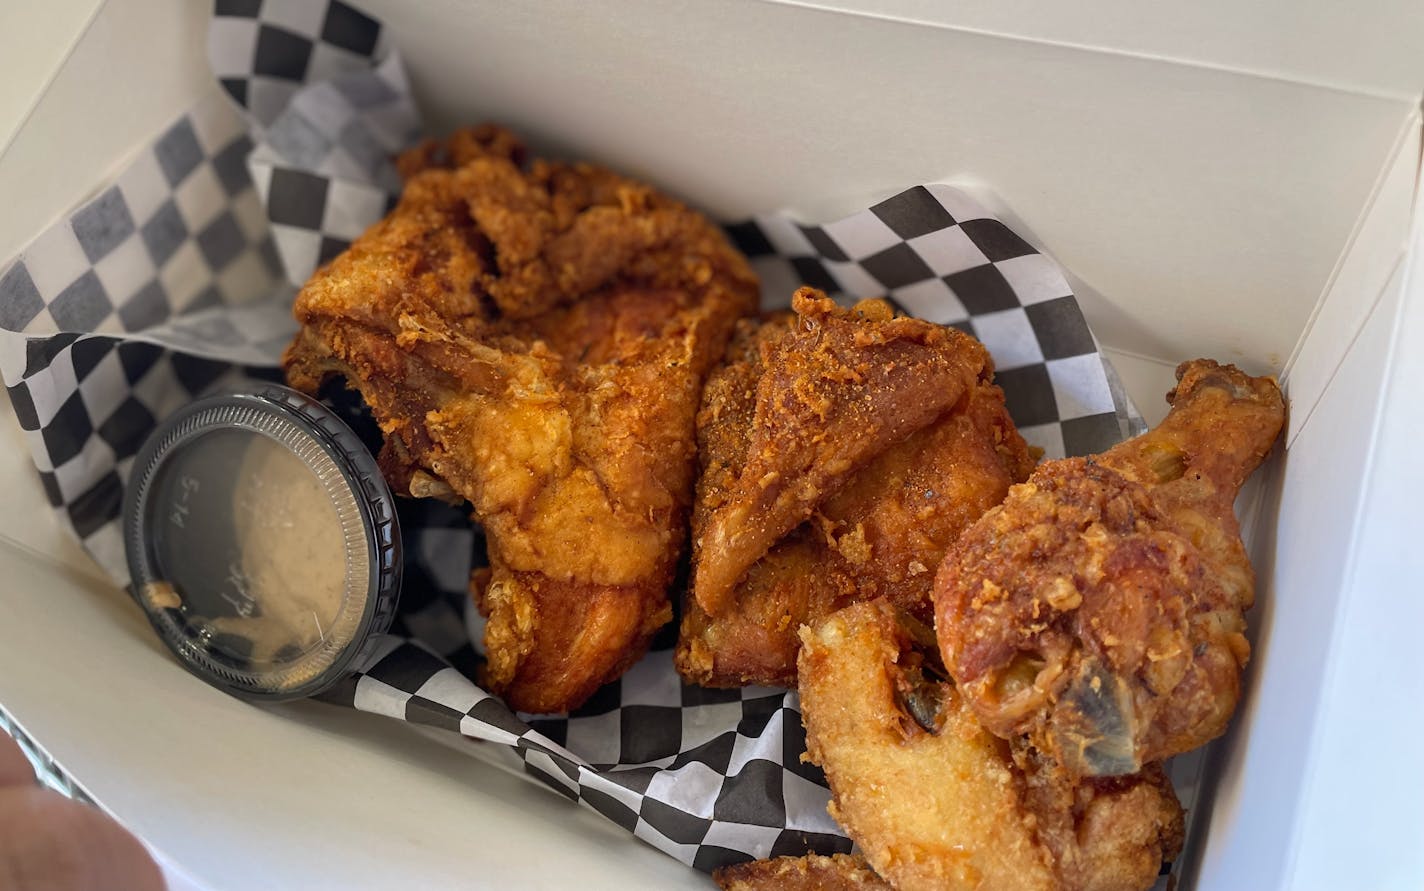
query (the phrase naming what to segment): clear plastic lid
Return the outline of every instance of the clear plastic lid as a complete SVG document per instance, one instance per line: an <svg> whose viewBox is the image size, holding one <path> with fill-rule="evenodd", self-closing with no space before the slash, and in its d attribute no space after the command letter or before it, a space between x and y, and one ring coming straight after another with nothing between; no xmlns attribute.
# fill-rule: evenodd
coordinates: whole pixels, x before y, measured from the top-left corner
<svg viewBox="0 0 1424 891"><path fill-rule="evenodd" d="M125 504L125 536L134 594L164 642L190 670L214 685L246 698L287 699L315 695L345 675L369 638L388 629L399 585L399 536L392 498L369 452L337 417L315 401L285 387L269 386L202 399L181 410L156 430L137 457Z"/></svg>

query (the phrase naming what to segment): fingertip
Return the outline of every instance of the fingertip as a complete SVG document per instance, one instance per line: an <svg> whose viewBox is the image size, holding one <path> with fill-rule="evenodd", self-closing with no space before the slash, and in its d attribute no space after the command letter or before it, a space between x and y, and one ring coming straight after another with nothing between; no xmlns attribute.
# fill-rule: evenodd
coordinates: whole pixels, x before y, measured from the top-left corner
<svg viewBox="0 0 1424 891"><path fill-rule="evenodd" d="M112 819L95 808L67 799L49 790L35 787L0 790L0 886L13 891L102 891L119 887L131 891L165 891L166 885L158 866L138 839ZM2 880L7 876L12 877L9 886Z"/></svg>
<svg viewBox="0 0 1424 891"><path fill-rule="evenodd" d="M78 886L86 891L104 891L111 888L120 887L134 891L165 891L166 883L157 864L139 839L112 818L95 808L67 801L82 810L78 820L82 837L89 839L85 859L90 885Z"/></svg>
<svg viewBox="0 0 1424 891"><path fill-rule="evenodd" d="M35 774L27 757L17 742L4 732L0 730L0 788L15 786L31 786L35 784Z"/></svg>

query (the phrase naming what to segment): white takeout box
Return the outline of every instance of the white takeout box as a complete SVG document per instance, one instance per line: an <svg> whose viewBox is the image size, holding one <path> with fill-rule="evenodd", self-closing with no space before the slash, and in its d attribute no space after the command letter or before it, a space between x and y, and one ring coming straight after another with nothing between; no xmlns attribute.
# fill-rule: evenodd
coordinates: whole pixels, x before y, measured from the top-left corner
<svg viewBox="0 0 1424 891"><path fill-rule="evenodd" d="M1199 354L1282 375L1292 404L1285 446L1240 504L1260 581L1252 664L1233 730L1215 747L1184 886L1203 890L1424 888L1424 675L1414 663L1424 612L1421 548L1414 539L1424 474L1412 450L1424 436L1424 408L1409 387L1424 384L1424 241L1418 221L1424 7L1413 0L1352 4L1323 0L1032 3L1016 0L948 6L928 0L523 2L364 0L394 33L429 119L438 129L495 118L551 152L603 161L665 186L723 219L789 207L808 220L833 219L916 183L955 179L991 187L1005 219L1064 263L1091 324L1151 422L1161 417L1174 363ZM262 710L229 698L176 669L133 606L56 527L12 418L4 420L0 477L0 704L101 802L210 888L709 887L710 882L595 815L485 761L479 747L380 718L307 702ZM10 130L0 169L0 257L7 257L119 170L125 158L211 86L204 49L209 4L187 0L68 0L0 14Z"/></svg>

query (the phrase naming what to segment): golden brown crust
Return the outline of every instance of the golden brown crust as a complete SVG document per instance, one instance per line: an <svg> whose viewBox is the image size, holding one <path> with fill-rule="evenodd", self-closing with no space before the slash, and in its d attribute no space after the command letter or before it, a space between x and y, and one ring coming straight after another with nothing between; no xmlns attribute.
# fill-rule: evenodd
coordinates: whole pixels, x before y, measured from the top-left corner
<svg viewBox="0 0 1424 891"><path fill-rule="evenodd" d="M697 421L701 469L693 515L694 585L685 607L676 662L683 676L704 686L795 685L798 627L855 600L883 596L931 621L929 594L935 570L952 540L1030 472L1033 460L1009 417L982 346L956 331L910 319L891 319L885 303L867 300L853 311L835 309L808 289L797 296L798 315L779 313L757 326L743 322L724 363L710 376ZM792 496L792 507L809 518L772 540L735 582L722 609L706 609L707 577L721 574L728 552L716 549L717 525L761 496L755 485L771 475ZM798 462L807 454L856 457L844 472L818 476ZM925 399L925 380L943 382L938 410L906 411L902 404ZM756 509L741 514L749 528L730 533L761 535L774 525ZM818 412L803 421L774 407L793 395L799 407L814 401ZM881 349L900 337L912 338L916 348L901 351ZM871 444L869 430L876 425L899 430ZM893 364L899 388L885 370Z"/></svg>
<svg viewBox="0 0 1424 891"><path fill-rule="evenodd" d="M457 130L443 138L428 139L398 155L394 161L402 179L407 181L419 173L431 169L457 169L478 158L487 157L501 157L522 168L528 157L527 146L511 131L497 125L487 123Z"/></svg>
<svg viewBox="0 0 1424 891"><path fill-rule="evenodd" d="M1284 421L1284 403L1274 383L1204 359L1181 366L1172 411L1157 429L1097 456L1047 463L962 536L950 551L936 580L937 627L946 665L988 730L1006 738L1025 733L1076 776L1128 774L1212 739L1223 731L1239 697L1239 676L1249 654L1243 612L1252 602L1253 579L1232 507L1239 486L1268 452Z"/></svg>
<svg viewBox="0 0 1424 891"><path fill-rule="evenodd" d="M856 603L801 631L800 690L809 759L823 767L834 796L830 811L857 844L874 870L897 889L982 889L986 891L1142 891L1153 884L1164 859L1177 855L1182 837L1182 813L1165 775L1155 765L1134 777L1076 782L1021 740L1006 742L985 731L951 683L937 680L933 637L884 600Z"/></svg>
<svg viewBox="0 0 1424 891"><path fill-rule="evenodd" d="M722 867L713 872L713 878L723 891L888 891L892 887L873 872L863 857L840 854L825 856L812 854L800 857L780 857Z"/></svg>
<svg viewBox="0 0 1424 891"><path fill-rule="evenodd" d="M1021 738L1009 744L1012 756L1024 779L1024 804L1033 815L1035 836L1051 856L1057 876L1065 891L1140 891L1154 885L1163 863L1178 857L1185 835L1185 816L1161 763L1150 764L1137 774L1119 777L1073 779L1048 757L1035 750Z"/></svg>
<svg viewBox="0 0 1424 891"><path fill-rule="evenodd" d="M290 384L311 393L336 374L361 391L386 436L381 467L397 490L468 499L488 538L492 570L488 589L475 592L487 614L488 685L520 710L543 712L571 709L637 657L670 613L666 595L684 539L694 471L694 418L703 379L723 351L736 319L754 310L757 280L717 227L689 209L643 185L589 165L534 161L524 169L522 145L504 130L479 128L408 154L399 166L410 177L398 207L308 281L294 305L302 330L284 358Z"/></svg>
<svg viewBox="0 0 1424 891"><path fill-rule="evenodd" d="M779 538L810 518L817 505L849 482L852 474L890 446L944 414L970 392L990 362L983 346L957 330L910 318L891 318L888 304L868 300L855 310L842 310L815 289L803 288L792 297L798 323L792 335L761 343L761 368L745 457L727 490L708 511L694 539L693 597L708 614L718 616L730 606L737 581Z"/></svg>

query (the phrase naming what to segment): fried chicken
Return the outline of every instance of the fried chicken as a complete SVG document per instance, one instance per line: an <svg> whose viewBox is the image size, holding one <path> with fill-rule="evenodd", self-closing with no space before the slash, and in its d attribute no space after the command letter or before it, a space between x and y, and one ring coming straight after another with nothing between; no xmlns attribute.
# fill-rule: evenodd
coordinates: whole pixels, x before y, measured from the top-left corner
<svg viewBox="0 0 1424 891"><path fill-rule="evenodd" d="M408 180L397 208L306 283L294 306L301 330L284 359L290 384L314 394L333 375L360 390L384 433L381 469L398 492L469 501L488 538L491 569L476 596L486 616L487 686L519 711L558 712L575 707L637 659L671 614L667 594L684 541L695 467L694 419L705 375L721 356L737 319L754 311L758 296L756 278L716 225L650 188L594 166L525 159L525 148L507 131L484 126L411 151L397 163Z"/></svg>
<svg viewBox="0 0 1424 891"><path fill-rule="evenodd" d="M1000 891L1144 891L1155 882L1161 863L1179 853L1184 817L1167 778L1156 764L1132 777L1074 780L1021 738L1009 743L987 732L952 683L942 680L931 630L882 599L854 604L801 631L800 692L810 760L824 768L833 794L831 813L862 850L871 867L895 888Z"/></svg>
<svg viewBox="0 0 1424 891"><path fill-rule="evenodd" d="M891 886L873 872L862 857L840 854L825 856L812 854L801 857L780 857L722 867L713 872L713 877L722 891L890 891Z"/></svg>
<svg viewBox="0 0 1424 891"><path fill-rule="evenodd" d="M935 583L936 625L945 665L986 729L1006 739L1025 734L1073 776L1122 776L1206 742L1223 732L1239 697L1240 674L1249 656L1243 612L1252 605L1254 580L1232 505L1241 485L1269 451L1284 422L1285 404L1274 380L1249 377L1232 366L1199 359L1179 366L1170 413L1156 429L1096 456L1047 463L952 546Z"/></svg>
<svg viewBox="0 0 1424 891"><path fill-rule="evenodd" d="M883 596L931 621L929 594L935 571L950 541L1029 474L1033 461L1005 409L986 349L962 332L914 319L894 318L884 301L864 301L853 310L840 309L818 292L804 288L793 297L794 312L740 325L725 362L709 379L697 421L702 468L693 515L694 569L675 661L686 678L704 686L795 685L799 626L857 600Z"/></svg>

